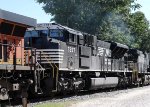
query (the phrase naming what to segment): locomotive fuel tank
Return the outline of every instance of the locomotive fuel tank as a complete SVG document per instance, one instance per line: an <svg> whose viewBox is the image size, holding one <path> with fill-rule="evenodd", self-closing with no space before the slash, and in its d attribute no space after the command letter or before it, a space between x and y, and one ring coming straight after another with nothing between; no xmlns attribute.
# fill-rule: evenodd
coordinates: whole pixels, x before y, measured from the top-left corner
<svg viewBox="0 0 150 107"><path fill-rule="evenodd" d="M117 77L108 77L104 78L92 78L90 79L91 87L90 89L95 89L104 88L113 87L117 87L119 80L119 78Z"/></svg>

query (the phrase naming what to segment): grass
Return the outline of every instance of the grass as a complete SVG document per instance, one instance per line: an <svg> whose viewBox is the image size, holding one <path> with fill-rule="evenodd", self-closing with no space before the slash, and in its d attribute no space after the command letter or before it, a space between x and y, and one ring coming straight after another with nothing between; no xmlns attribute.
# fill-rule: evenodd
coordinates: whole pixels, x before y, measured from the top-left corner
<svg viewBox="0 0 150 107"><path fill-rule="evenodd" d="M72 104L74 103L72 102L48 102L50 103L41 104L34 106L37 107L68 107Z"/></svg>

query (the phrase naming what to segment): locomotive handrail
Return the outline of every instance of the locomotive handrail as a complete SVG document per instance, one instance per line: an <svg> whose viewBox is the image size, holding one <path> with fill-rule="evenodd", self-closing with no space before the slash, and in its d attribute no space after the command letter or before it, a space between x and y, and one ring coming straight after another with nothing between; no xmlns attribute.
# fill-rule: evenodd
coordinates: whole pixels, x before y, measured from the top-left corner
<svg viewBox="0 0 150 107"><path fill-rule="evenodd" d="M51 63L52 60L50 62L44 54L45 59L50 63L52 64L52 61ZM56 68L58 69L58 68L55 63L53 63ZM42 53L43 55L43 52ZM51 57L50 56L50 58L51 58Z"/></svg>
<svg viewBox="0 0 150 107"><path fill-rule="evenodd" d="M56 75L56 87L57 85L58 77L58 73L59 69L55 63L53 63L51 62L54 60L51 60L51 61L46 58L48 57L45 57L45 58L52 67L53 71L53 79L55 75L54 74L55 70L54 72L54 66L56 67L57 70ZM43 51L39 51L44 55L42 56L46 56L43 54ZM53 66L52 64L53 64L55 65ZM51 58L50 56L49 58ZM56 90L57 90L57 89L56 88Z"/></svg>
<svg viewBox="0 0 150 107"><path fill-rule="evenodd" d="M39 62L35 62L40 66L41 70L45 70L40 64Z"/></svg>
<svg viewBox="0 0 150 107"><path fill-rule="evenodd" d="M21 55L23 55L23 52L26 52L26 49L31 50L32 54L31 52L32 57L34 55L32 50L36 50L36 48L28 47L19 46L17 45L8 43L6 44L0 42L0 45L3 46L7 46L13 48L14 48L13 52L12 50L13 54L16 54L16 50L15 49L18 48L18 47L22 49L23 49L25 50L20 52L22 53L21 54L20 58L18 58L14 59L17 61L15 63L17 63L17 65L19 64L23 65L27 64L23 62L23 58L24 58L26 57ZM14 61L12 57L12 60L10 57L9 60L7 63L14 63L10 61ZM30 63L32 64L29 64L29 61L27 65L35 64L34 65L36 64L32 62ZM16 60L17 59L19 59L19 62ZM3 61L0 63L5 63ZM7 51L8 53L8 50ZM36 56L36 53L35 54ZM15 68L14 67L14 69L15 69ZM15 64L15 65L16 65L16 64Z"/></svg>
<svg viewBox="0 0 150 107"><path fill-rule="evenodd" d="M36 49L37 48L28 47L24 47L13 44L4 44L0 42L0 45L5 46L12 46L24 48L32 49Z"/></svg>

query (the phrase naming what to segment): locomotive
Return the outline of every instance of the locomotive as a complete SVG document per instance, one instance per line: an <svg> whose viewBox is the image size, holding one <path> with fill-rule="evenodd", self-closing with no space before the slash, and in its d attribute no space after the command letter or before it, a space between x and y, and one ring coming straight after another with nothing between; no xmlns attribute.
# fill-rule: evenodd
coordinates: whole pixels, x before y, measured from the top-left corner
<svg viewBox="0 0 150 107"><path fill-rule="evenodd" d="M136 85L145 85L150 83L149 56L149 54L136 49L132 49L127 46L126 45L111 41L106 41L98 40L96 36L92 35L76 30L70 28L56 23L50 23L36 24L36 20L28 17L23 16L13 13L2 10L0 10L0 100L6 100L17 97L21 98L25 98L29 95L39 95L48 96L55 92L61 92L65 94L67 92L77 92L83 90L95 90L103 88L126 87Z"/></svg>
<svg viewBox="0 0 150 107"><path fill-rule="evenodd" d="M20 15L3 10L0 9L0 100L6 100L17 97L26 97L26 90L27 88L32 82L33 75L32 70L33 67L31 67L26 64L25 65L25 60L24 55L25 57L24 39L24 35L28 27L31 27L36 25L36 20L31 18Z"/></svg>
<svg viewBox="0 0 150 107"><path fill-rule="evenodd" d="M45 23L41 24L37 24L37 26L33 28L29 28L26 33L24 39L25 37L25 47L31 47L36 49L36 60L45 70L42 77L43 80L37 80L42 83L39 88L45 92L57 91L61 92L72 91L76 92L80 90L93 90L101 88L114 87L125 87L133 85L141 85L149 83L149 74L148 70L149 66L149 59L148 54L141 51L135 49L131 49L127 46L122 44L111 41L104 41L98 40L96 36L81 32L56 23Z"/></svg>

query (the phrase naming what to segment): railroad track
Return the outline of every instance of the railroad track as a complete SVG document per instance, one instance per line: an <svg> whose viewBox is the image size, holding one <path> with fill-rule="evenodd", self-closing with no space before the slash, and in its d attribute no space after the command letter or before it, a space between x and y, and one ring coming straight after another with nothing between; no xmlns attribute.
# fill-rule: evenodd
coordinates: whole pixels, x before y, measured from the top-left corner
<svg viewBox="0 0 150 107"><path fill-rule="evenodd" d="M127 89L120 89L110 88L104 89L94 90L86 91L82 91L77 94L75 94L72 92L66 94L65 96L59 93L54 95L53 97L39 97L41 96L34 98L28 98L28 106L30 107L34 107L35 105L42 104L50 102L64 102L73 100L74 101L78 101L82 100L96 97L101 96L103 97L104 96L108 94L108 93L115 92L120 92L125 91L130 89L130 90L134 89L134 87L130 87ZM12 99L8 101L3 101L2 100L1 105L0 107L21 107L22 101L21 99ZM135 87L138 88L140 87Z"/></svg>

